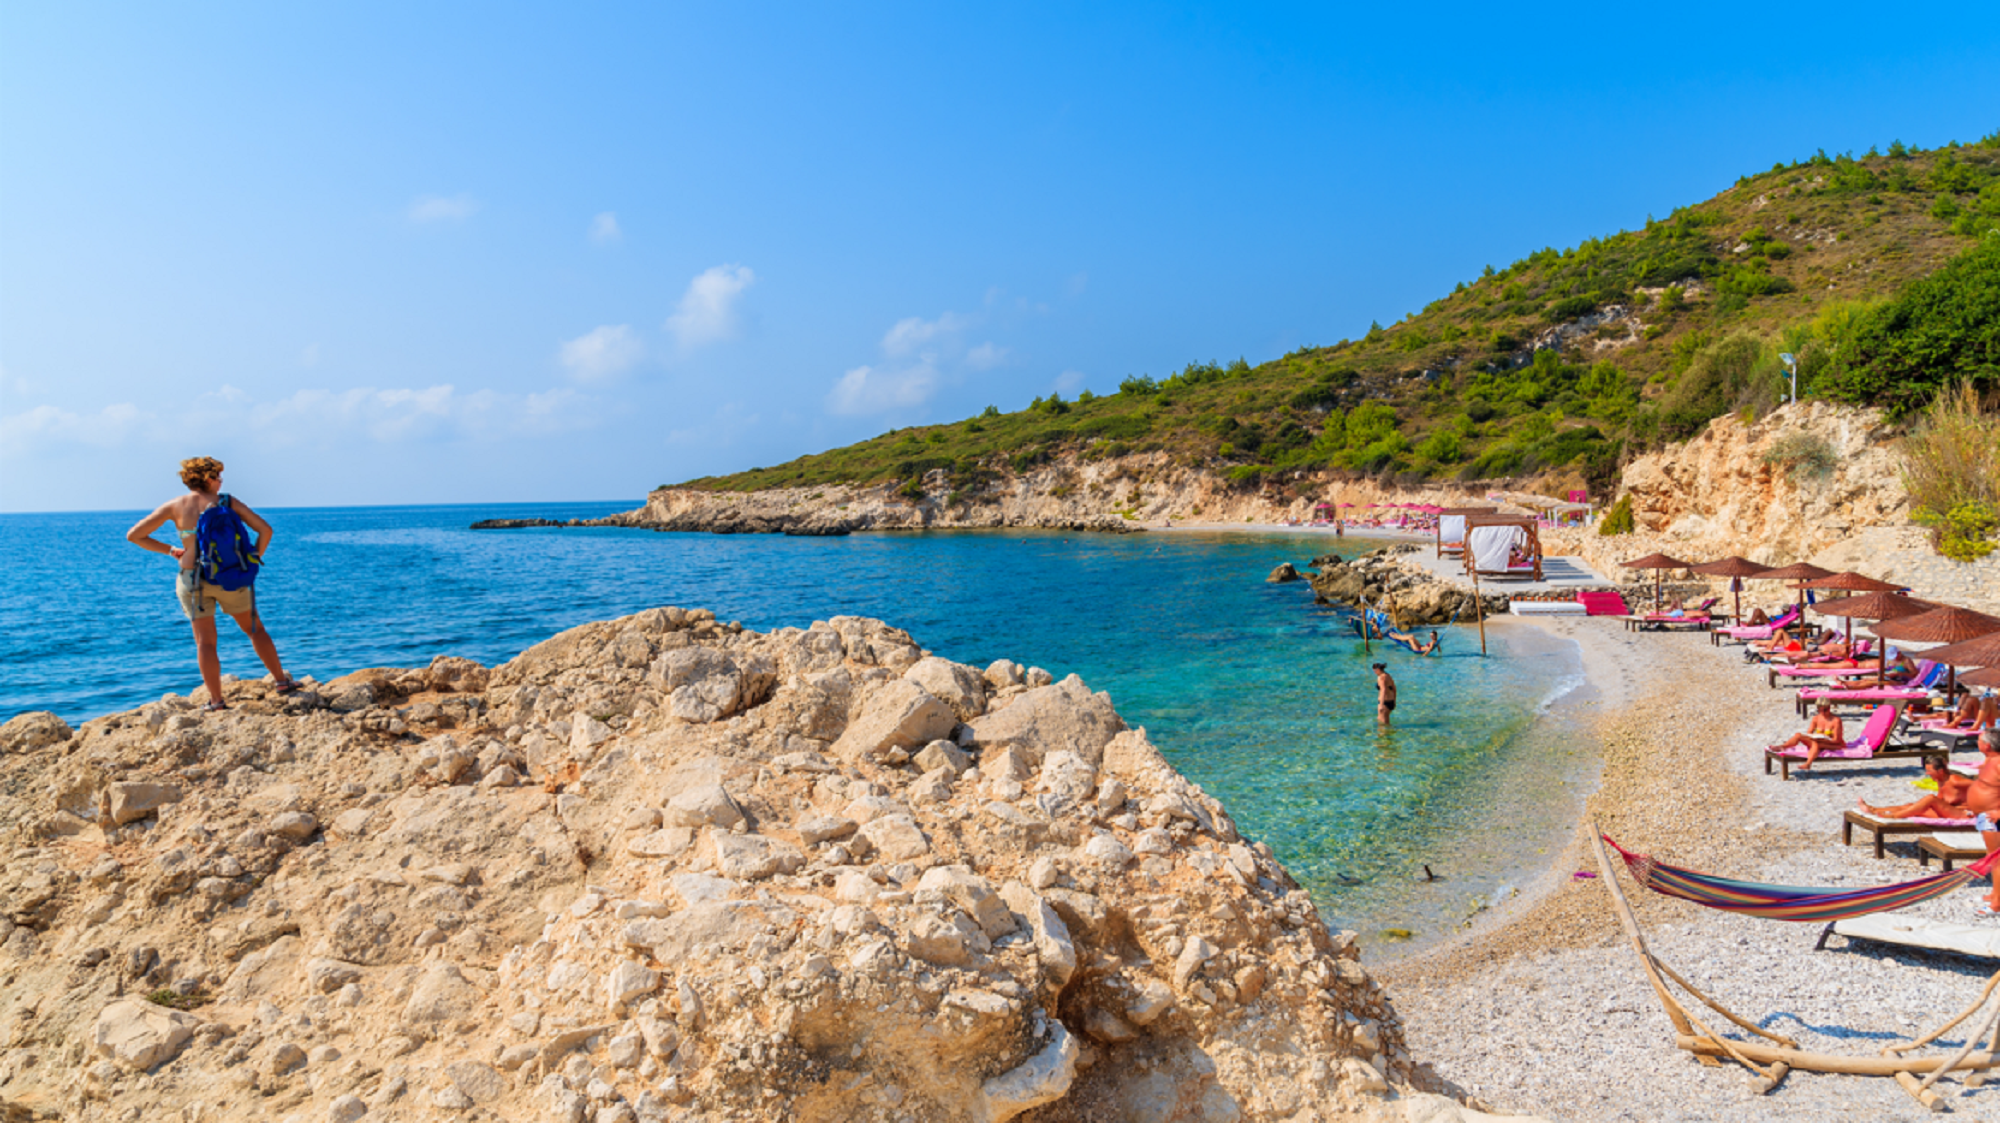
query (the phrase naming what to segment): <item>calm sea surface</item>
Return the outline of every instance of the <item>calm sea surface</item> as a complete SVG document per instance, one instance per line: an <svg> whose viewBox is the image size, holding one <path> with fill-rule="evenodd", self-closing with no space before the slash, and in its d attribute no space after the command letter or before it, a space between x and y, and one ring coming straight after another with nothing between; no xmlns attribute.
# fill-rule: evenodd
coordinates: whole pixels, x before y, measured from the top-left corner
<svg viewBox="0 0 2000 1123"><path fill-rule="evenodd" d="M1444 656L1385 655L1403 693L1393 732L1376 728L1371 660L1339 614L1314 609L1305 584L1267 585L1263 577L1280 560L1302 564L1318 551L1359 552L1368 542L1317 536L999 532L896 533L832 538L667 534L619 529L467 530L480 517L597 516L635 503L267 510L277 537L258 587L260 608L291 672L327 678L364 666L419 666L446 652L494 665L564 628L667 604L706 608L760 630L851 613L889 620L941 656L980 666L1000 657L1084 677L1194 781L1225 802L1246 832L1269 843L1334 920L1372 933L1409 928L1420 945L1449 932L1482 901L1506 891L1568 815L1589 760L1550 703L1580 682L1575 649L1523 629L1493 628L1492 657L1481 658L1472 627L1448 628ZM63 548L16 551L15 581L0 602L0 717L47 708L73 723L198 686L190 635L172 594L174 563L122 541L137 513L0 515L8 542L61 543ZM223 620L223 670L249 677L264 673L245 639ZM1449 876L1439 883L1413 881L1424 863Z"/></svg>

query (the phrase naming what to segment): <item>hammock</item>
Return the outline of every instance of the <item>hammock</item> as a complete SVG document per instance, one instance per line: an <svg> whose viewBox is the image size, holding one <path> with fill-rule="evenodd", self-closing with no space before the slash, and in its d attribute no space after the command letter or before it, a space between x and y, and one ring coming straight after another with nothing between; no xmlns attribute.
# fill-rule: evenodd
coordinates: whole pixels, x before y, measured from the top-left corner
<svg viewBox="0 0 2000 1123"><path fill-rule="evenodd" d="M1719 910L1777 920L1823 923L1905 907L1943 895L1987 874L2000 859L2000 850L1951 872L1909 882L1864 889L1840 890L1771 885L1717 877L1658 862L1648 856L1627 851L1607 836L1601 836L1622 857L1635 881L1653 891Z"/></svg>

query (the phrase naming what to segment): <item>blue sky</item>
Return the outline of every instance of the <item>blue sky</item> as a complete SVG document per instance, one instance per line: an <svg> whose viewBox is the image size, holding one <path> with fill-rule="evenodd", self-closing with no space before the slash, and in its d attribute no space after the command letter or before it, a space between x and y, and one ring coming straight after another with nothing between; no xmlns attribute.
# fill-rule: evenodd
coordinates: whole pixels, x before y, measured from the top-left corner
<svg viewBox="0 0 2000 1123"><path fill-rule="evenodd" d="M947 420L1203 360L1264 359L1399 319L1490 264L1641 224L1780 160L1904 140L1927 147L2000 129L2000 22L1982 7L1878 9L1639 6L1166 7L1151 5L35 5L0 2L0 510L149 507L172 495L178 458L210 453L230 464L230 487L261 506L641 498L652 485L789 459L912 423Z"/></svg>

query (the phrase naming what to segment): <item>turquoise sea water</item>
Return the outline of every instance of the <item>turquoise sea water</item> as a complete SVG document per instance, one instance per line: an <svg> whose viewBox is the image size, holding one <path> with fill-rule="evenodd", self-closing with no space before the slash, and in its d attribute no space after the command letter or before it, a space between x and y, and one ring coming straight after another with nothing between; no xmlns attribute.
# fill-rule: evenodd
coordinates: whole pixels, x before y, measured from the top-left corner
<svg viewBox="0 0 2000 1123"><path fill-rule="evenodd" d="M1340 614L1313 607L1305 584L1267 585L1263 578L1280 560L1303 564L1317 551L1358 552L1372 543L1329 536L944 532L812 538L667 534L617 529L466 530L475 518L598 515L633 504L590 504L270 510L276 541L258 588L260 607L291 671L327 678L364 666L418 666L445 652L496 664L563 628L667 603L706 608L760 630L849 614L883 617L941 656L981 666L1000 657L1084 677L1194 781L1225 802L1246 832L1269 843L1338 924L1411 929L1433 939L1505 880L1565 810L1578 773L1571 743L1542 711L1578 681L1574 649L1531 633L1493 628L1493 657L1481 658L1472 627L1448 628L1443 657L1365 651ZM173 563L122 541L137 513L0 515L9 542L62 542L63 551L20 551L12 590L0 600L0 717L47 708L74 722L197 686L190 635L172 595ZM1371 660L1389 661L1403 696L1391 731L1376 727ZM223 670L249 677L263 673L246 641L223 621ZM1412 887L1423 863L1452 878Z"/></svg>

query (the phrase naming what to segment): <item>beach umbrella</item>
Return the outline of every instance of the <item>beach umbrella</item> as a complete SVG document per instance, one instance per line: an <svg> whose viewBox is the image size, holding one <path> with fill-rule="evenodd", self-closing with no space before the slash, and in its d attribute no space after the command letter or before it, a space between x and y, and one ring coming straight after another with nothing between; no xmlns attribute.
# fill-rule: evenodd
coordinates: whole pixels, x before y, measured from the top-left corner
<svg viewBox="0 0 2000 1123"><path fill-rule="evenodd" d="M1965 675L1957 677L1957 682L1962 684L1992 688L2000 688L2000 667L1990 667L1969 671ZM1947 691L1947 697L1951 694L1948 686Z"/></svg>
<svg viewBox="0 0 2000 1123"><path fill-rule="evenodd" d="M1804 588L1835 590L1860 593L1887 592L1905 592L1911 587L1906 584L1896 584L1868 577L1857 572L1845 572L1814 579L1804 580Z"/></svg>
<svg viewBox="0 0 2000 1123"><path fill-rule="evenodd" d="M1926 656L1936 661L1954 665L1964 665L1984 667L2000 667L2000 633L1990 633L1975 638L1926 651Z"/></svg>
<svg viewBox="0 0 2000 1123"><path fill-rule="evenodd" d="M1853 642L1851 621L1856 618L1883 621L1919 615L1946 606L1890 591L1878 591L1820 602L1813 609L1823 615L1842 616L1850 647ZM1885 676L1887 643L1881 647L1878 662L1878 686Z"/></svg>
<svg viewBox="0 0 2000 1123"><path fill-rule="evenodd" d="M1769 570L1757 576L1758 580L1781 580L1801 583L1827 577L1835 576L1834 572L1805 562L1794 563L1794 564ZM1797 600L1802 616L1804 601L1803 585L1789 586L1801 590Z"/></svg>
<svg viewBox="0 0 2000 1123"><path fill-rule="evenodd" d="M1731 578L1730 590L1734 600L1734 620L1741 622L1740 599L1742 580L1747 577L1756 578L1763 574L1770 568L1737 556L1732 556L1692 567L1692 571L1706 575Z"/></svg>
<svg viewBox="0 0 2000 1123"><path fill-rule="evenodd" d="M1620 563L1622 568L1651 569L1656 571L1656 596L1655 611L1659 612L1662 602L1661 583L1663 579L1663 571L1670 569L1689 569L1691 564L1660 553L1655 553L1639 559Z"/></svg>
<svg viewBox="0 0 2000 1123"><path fill-rule="evenodd" d="M1872 626L1870 630L1880 637L1915 642L1950 645L2000 632L2000 618L1954 606L1947 606L1919 614L1885 621ZM1953 666L1946 687L1947 697L1958 678Z"/></svg>

